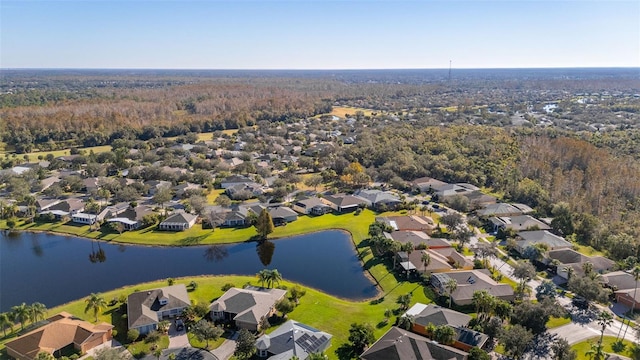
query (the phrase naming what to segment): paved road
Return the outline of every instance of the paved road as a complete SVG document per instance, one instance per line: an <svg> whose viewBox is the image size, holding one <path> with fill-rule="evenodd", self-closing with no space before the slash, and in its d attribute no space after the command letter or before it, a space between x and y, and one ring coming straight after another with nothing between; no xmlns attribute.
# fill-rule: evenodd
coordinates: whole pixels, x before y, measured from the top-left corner
<svg viewBox="0 0 640 360"><path fill-rule="evenodd" d="M549 330L549 333L557 335L566 339L571 344L583 341L600 335L600 327L595 320L598 312L592 311L589 318L585 318L584 314L579 314L574 311L576 309L571 307L571 299L566 297L557 297L559 303L572 311L573 322L569 324ZM517 282L518 280L513 277L513 267L507 263L498 258L491 257L489 260L492 266L496 267L503 275ZM613 323L605 331L605 335L616 336L623 325L621 321L614 319ZM528 286L532 289L531 298L535 299L536 291L536 287L540 285L541 281L533 279L528 282ZM630 329L624 338L633 342L637 341L634 336L634 332ZM599 311L607 311L612 312L610 309L598 304L591 304ZM471 246L475 245L479 240L477 236L472 236L470 244ZM623 328L620 337L624 332ZM479 236L487 236L483 234Z"/></svg>

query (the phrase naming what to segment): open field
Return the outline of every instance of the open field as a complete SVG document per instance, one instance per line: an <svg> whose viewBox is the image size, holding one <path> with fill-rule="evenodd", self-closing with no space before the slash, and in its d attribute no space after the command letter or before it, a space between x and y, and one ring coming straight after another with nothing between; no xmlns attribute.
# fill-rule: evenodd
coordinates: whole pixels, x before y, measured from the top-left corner
<svg viewBox="0 0 640 360"><path fill-rule="evenodd" d="M378 111L369 109L349 107L333 107L332 111L328 114L330 115L334 115L343 118L347 117L347 114L351 116L355 116L356 111L361 111L363 112L365 116L371 116L372 114L373 113L378 112L376 113L381 113L381 111Z"/></svg>
<svg viewBox="0 0 640 360"><path fill-rule="evenodd" d="M24 156L29 156L29 162L34 162L38 161L38 156L46 157L46 155L51 154L55 157L70 155L70 149L61 149L63 150L45 151L34 152L23 154L15 154L19 158L24 158ZM89 147L77 149L81 151L85 151L88 153L92 151L97 154L98 153L107 152L111 151L111 145L104 145L102 146ZM7 153L0 152L0 154L4 154L6 157Z"/></svg>
<svg viewBox="0 0 640 360"><path fill-rule="evenodd" d="M119 234L107 230L101 231L90 230L88 225L75 225L70 222L66 223L57 222L53 223L36 222L28 224L21 221L16 229L34 231L49 231L57 233L67 234L108 241L144 245L163 245L178 246L235 243L251 240L249 239L257 234L254 227L241 228L205 229L198 223L190 229L182 232L159 231L152 227L133 231L129 231ZM274 231L268 238L278 238L299 235L317 231L332 229L343 229L351 233L357 243L367 237L368 227L374 220L375 215L371 210L365 210L359 216L352 213L338 215L328 214L318 217L300 216L298 220L281 227L276 227ZM6 223L3 219L0 223L0 229L7 229Z"/></svg>

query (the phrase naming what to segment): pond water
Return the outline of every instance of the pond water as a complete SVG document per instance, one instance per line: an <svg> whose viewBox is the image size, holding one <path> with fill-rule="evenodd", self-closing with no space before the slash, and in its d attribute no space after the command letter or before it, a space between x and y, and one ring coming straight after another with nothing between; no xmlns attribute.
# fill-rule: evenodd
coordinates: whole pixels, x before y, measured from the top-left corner
<svg viewBox="0 0 640 360"><path fill-rule="evenodd" d="M63 303L84 297L93 292L102 292L123 286L172 277L227 274L254 275L263 268L278 269L285 280L291 280L342 298L359 300L377 296L377 287L365 276L348 234L340 231L324 231L316 233L271 241L259 246L254 242L229 245L178 247L154 247L123 245L95 241L69 236L25 232L0 235L0 311L8 311L12 306L22 303L42 302L50 308Z"/></svg>

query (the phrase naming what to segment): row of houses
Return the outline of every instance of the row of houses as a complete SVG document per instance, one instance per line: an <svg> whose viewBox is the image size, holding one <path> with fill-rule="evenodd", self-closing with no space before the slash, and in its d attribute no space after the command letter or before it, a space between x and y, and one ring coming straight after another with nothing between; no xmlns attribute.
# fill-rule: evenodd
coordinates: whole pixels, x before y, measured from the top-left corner
<svg viewBox="0 0 640 360"><path fill-rule="evenodd" d="M60 313L42 322L41 326L7 343L7 354L14 359L23 360L34 360L40 352L45 352L59 357L64 349L72 347L81 354L112 340L113 324L101 323L95 325L77 318L67 313ZM209 306L211 318L215 321L231 322L237 329L245 329L255 332L262 331L262 323L276 313L275 304L286 296L286 290L249 287L243 289L239 288L231 288ZM191 303L185 284L176 285L131 293L127 299L127 329L136 329L142 336L157 329L160 321L177 318ZM257 355L264 358L279 358L288 359L296 356L301 359L305 359L312 353L322 352L331 346L332 335L296 321L288 320L271 333L260 336L256 341Z"/></svg>
<svg viewBox="0 0 640 360"><path fill-rule="evenodd" d="M237 329L246 329L253 332L261 332L265 319L269 319L276 312L275 305L287 295L286 290L251 287L244 288L231 288L209 305L211 320L232 323ZM127 304L128 325L129 329L136 329L142 334L146 334L156 329L160 321L178 316L190 303L185 285L172 286L134 293L129 296ZM260 336L256 341L256 348L258 356L268 358L274 357L288 359L294 356L303 359L312 353L325 351L331 344L332 335L296 321L289 320L270 333Z"/></svg>

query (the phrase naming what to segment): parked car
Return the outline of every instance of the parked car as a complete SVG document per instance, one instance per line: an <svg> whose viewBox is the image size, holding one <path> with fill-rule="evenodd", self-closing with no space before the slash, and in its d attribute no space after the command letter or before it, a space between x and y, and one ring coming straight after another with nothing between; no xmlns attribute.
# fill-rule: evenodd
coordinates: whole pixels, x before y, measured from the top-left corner
<svg viewBox="0 0 640 360"><path fill-rule="evenodd" d="M184 323L182 319L177 319L175 323L176 325L176 329L177 331L181 331L184 330Z"/></svg>

